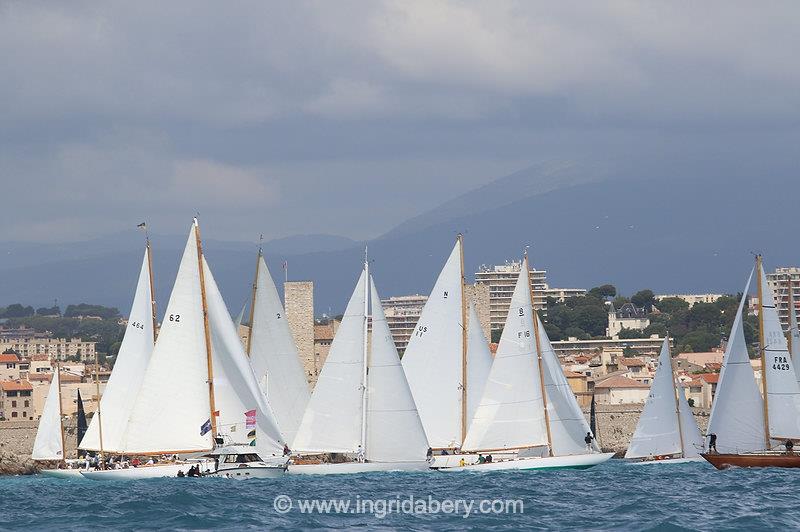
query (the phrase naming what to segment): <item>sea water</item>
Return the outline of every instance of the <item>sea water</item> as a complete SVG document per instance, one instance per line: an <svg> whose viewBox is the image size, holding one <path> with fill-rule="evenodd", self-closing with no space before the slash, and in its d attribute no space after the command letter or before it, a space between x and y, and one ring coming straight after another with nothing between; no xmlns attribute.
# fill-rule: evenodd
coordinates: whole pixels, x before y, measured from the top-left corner
<svg viewBox="0 0 800 532"><path fill-rule="evenodd" d="M758 469L715 470L707 464L632 466L616 460L588 470L473 473L391 473L333 476L288 476L275 480L246 480L177 478L116 482L51 479L39 476L0 478L0 529L58 529L79 530L101 528L120 530L147 529L305 529L350 527L455 530L467 528L590 530L755 530L800 528L800 470Z"/></svg>

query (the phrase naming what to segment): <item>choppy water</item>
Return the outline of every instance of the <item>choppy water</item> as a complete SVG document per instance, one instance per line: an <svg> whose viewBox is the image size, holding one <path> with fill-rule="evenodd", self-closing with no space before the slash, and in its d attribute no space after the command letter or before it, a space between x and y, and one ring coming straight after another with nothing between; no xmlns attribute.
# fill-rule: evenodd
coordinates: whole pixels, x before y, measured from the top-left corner
<svg viewBox="0 0 800 532"><path fill-rule="evenodd" d="M300 529L353 527L421 529L506 528L629 530L744 530L800 528L800 470L743 470L716 471L706 464L634 467L615 461L584 471L449 474L443 473L387 474L317 477L288 476L278 480L168 479L105 483L82 480L62 480L39 477L0 477L0 529L163 529L241 529L245 528ZM345 513L301 513L298 500L342 500L351 502ZM437 504L460 499L474 501L473 512L465 519L463 502L452 512L410 514L411 509L434 511ZM524 509L502 514L501 504L491 501L521 499ZM287 513L278 513L273 504L279 494L290 498L293 508ZM490 513L480 513L480 500L490 501L483 509Z"/></svg>

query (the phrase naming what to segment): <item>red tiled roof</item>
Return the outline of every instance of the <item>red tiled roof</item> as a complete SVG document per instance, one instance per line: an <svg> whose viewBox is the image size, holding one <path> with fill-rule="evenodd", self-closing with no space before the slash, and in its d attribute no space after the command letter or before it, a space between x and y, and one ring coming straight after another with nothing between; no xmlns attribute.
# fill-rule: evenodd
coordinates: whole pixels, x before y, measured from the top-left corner
<svg viewBox="0 0 800 532"><path fill-rule="evenodd" d="M564 374L566 378L573 377L585 377L585 375L581 373L576 372L567 370L564 370Z"/></svg>
<svg viewBox="0 0 800 532"><path fill-rule="evenodd" d="M622 364L628 367L645 366L645 362L638 358L622 358L620 360Z"/></svg>
<svg viewBox="0 0 800 532"><path fill-rule="evenodd" d="M32 391L32 386L30 382L26 380L20 381L0 381L0 388L4 391Z"/></svg>
<svg viewBox="0 0 800 532"><path fill-rule="evenodd" d="M640 382L620 375L617 375L604 380L595 384L595 388L649 388L649 385Z"/></svg>
<svg viewBox="0 0 800 532"><path fill-rule="evenodd" d="M5 354L0 354L0 363L7 363L20 362L20 361L19 357L15 354L11 353L7 353Z"/></svg>
<svg viewBox="0 0 800 532"><path fill-rule="evenodd" d="M719 379L719 373L706 373L698 375L698 378L701 379L710 384L714 384L718 383Z"/></svg>
<svg viewBox="0 0 800 532"><path fill-rule="evenodd" d="M28 380L32 382L36 382L43 381L50 382L52 379L52 373L34 373L29 375Z"/></svg>

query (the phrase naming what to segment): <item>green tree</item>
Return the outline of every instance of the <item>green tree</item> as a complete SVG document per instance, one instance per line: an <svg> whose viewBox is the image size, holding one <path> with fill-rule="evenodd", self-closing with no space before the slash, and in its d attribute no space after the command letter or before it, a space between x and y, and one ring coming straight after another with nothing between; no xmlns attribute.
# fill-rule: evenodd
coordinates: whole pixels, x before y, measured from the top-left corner
<svg viewBox="0 0 800 532"><path fill-rule="evenodd" d="M502 335L502 329L496 329L491 331L491 342L494 343L499 343L500 339Z"/></svg>
<svg viewBox="0 0 800 532"><path fill-rule="evenodd" d="M564 335L559 327L556 326L548 321L548 322L544 323L544 328L546 333L548 337L551 341L559 341L564 339Z"/></svg>
<svg viewBox="0 0 800 532"><path fill-rule="evenodd" d="M680 351L687 352L701 352L708 351L715 347L719 346L721 339L721 333L704 330L698 330L686 334L681 340Z"/></svg>
<svg viewBox="0 0 800 532"><path fill-rule="evenodd" d="M572 337L576 338L580 340L586 340L590 339L590 335L585 332L584 330L579 327L572 326L568 328L563 332L566 338Z"/></svg>
<svg viewBox="0 0 800 532"><path fill-rule="evenodd" d="M660 312L670 314L675 312L679 310L685 310L689 308L689 304L684 300L680 298L674 297L670 297L659 300L660 301L656 302L656 306Z"/></svg>
<svg viewBox="0 0 800 532"><path fill-rule="evenodd" d="M1 318L16 318L34 316L34 310L32 306L24 306L18 303L7 305Z"/></svg>
<svg viewBox="0 0 800 532"><path fill-rule="evenodd" d="M651 312L656 300L653 292L649 289L645 289L638 292L631 297L631 303L640 308L644 308L647 313Z"/></svg>
<svg viewBox="0 0 800 532"><path fill-rule="evenodd" d="M64 313L64 317L73 317L84 316L97 317L103 319L117 319L121 317L118 309L114 307L107 307L100 305L95 305L82 303L77 305L68 305Z"/></svg>
<svg viewBox="0 0 800 532"><path fill-rule="evenodd" d="M643 333L644 332L634 329L628 329L623 327L620 331L618 335L620 339L626 339L641 338Z"/></svg>
<svg viewBox="0 0 800 532"><path fill-rule="evenodd" d="M587 294L600 299L611 298L617 295L617 291L615 286L610 284L605 284L600 286L592 288Z"/></svg>
<svg viewBox="0 0 800 532"><path fill-rule="evenodd" d="M583 306L575 310L575 320L573 325L583 330L593 337L605 335L608 319L608 314L604 306Z"/></svg>

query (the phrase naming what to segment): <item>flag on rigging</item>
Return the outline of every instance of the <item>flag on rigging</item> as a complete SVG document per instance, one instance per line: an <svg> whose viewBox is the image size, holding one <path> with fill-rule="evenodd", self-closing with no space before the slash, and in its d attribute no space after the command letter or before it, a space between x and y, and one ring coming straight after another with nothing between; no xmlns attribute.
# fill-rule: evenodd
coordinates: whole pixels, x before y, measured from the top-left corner
<svg viewBox="0 0 800 532"><path fill-rule="evenodd" d="M212 427L211 424L211 419L207 419L201 426L200 431L200 435L203 436L209 432L210 432Z"/></svg>
<svg viewBox="0 0 800 532"><path fill-rule="evenodd" d="M252 429L256 427L256 409L253 409L245 412L246 420L246 429Z"/></svg>

